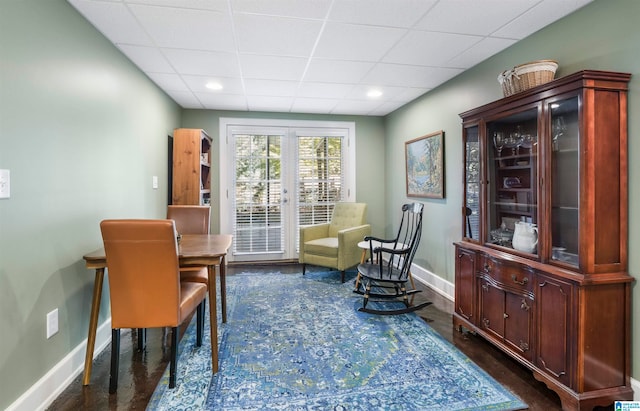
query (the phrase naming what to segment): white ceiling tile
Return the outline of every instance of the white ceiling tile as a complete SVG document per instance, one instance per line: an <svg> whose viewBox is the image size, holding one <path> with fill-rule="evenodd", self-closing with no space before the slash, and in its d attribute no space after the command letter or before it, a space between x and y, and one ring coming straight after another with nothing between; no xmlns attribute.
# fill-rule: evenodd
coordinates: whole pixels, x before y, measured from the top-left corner
<svg viewBox="0 0 640 411"><path fill-rule="evenodd" d="M306 98L300 97L295 99L291 109L292 112L301 113L327 113L331 112L333 108L337 105L340 100L338 99L324 99Z"/></svg>
<svg viewBox="0 0 640 411"><path fill-rule="evenodd" d="M228 4L227 0L134 0L130 3L147 4L145 5L162 6L177 7L191 9L213 10L220 11L228 11Z"/></svg>
<svg viewBox="0 0 640 411"><path fill-rule="evenodd" d="M411 31L384 57L383 61L390 63L394 63L429 66L445 66L448 61L481 40L482 37L444 33L439 33L420 31Z"/></svg>
<svg viewBox="0 0 640 411"><path fill-rule="evenodd" d="M516 40L499 38L487 37L452 59L448 61L447 65L458 68L468 69L486 59L486 56L491 56L515 44Z"/></svg>
<svg viewBox="0 0 640 411"><path fill-rule="evenodd" d="M428 92L431 89L423 88L417 88L407 87L400 93L392 99L390 99L394 102L407 102L412 101Z"/></svg>
<svg viewBox="0 0 640 411"><path fill-rule="evenodd" d="M190 90L196 93L206 93L229 94L242 94L245 92L240 78L217 77L211 76L202 76L184 75L183 78ZM215 82L220 84L223 88L220 90L215 91L207 88L206 85L210 82Z"/></svg>
<svg viewBox="0 0 640 411"><path fill-rule="evenodd" d="M349 83L358 83L363 77L363 76L373 68L375 63L338 60L328 60L313 58L309 64L304 79L305 81L324 82Z"/></svg>
<svg viewBox="0 0 640 411"><path fill-rule="evenodd" d="M257 79L246 79L244 83L247 95L260 96L278 95L290 97L295 96L299 83L295 81L265 80Z"/></svg>
<svg viewBox="0 0 640 411"><path fill-rule="evenodd" d="M122 43L144 45L153 45L153 43L147 34L139 25L134 17L123 3L107 2L101 2L85 0L69 0L69 2L103 34L113 43Z"/></svg>
<svg viewBox="0 0 640 411"><path fill-rule="evenodd" d="M165 90L168 95L177 103L184 108L196 109L200 109L205 108L197 98L190 92Z"/></svg>
<svg viewBox="0 0 640 411"><path fill-rule="evenodd" d="M128 7L153 39L156 45L160 47L180 48L198 50L232 51L236 49L230 16L226 13L211 11L164 7L160 7L132 4Z"/></svg>
<svg viewBox="0 0 640 411"><path fill-rule="evenodd" d="M283 16L305 18L321 19L325 17L333 0L315 0L311 1L289 0L231 0L231 6L234 12L241 12L270 15L275 16Z"/></svg>
<svg viewBox="0 0 640 411"><path fill-rule="evenodd" d="M293 101L293 97L260 96L247 96L248 106L250 111L264 111L285 112L289 112Z"/></svg>
<svg viewBox="0 0 640 411"><path fill-rule="evenodd" d="M160 50L154 47L141 46L118 44L117 47L135 64L141 69L146 72L167 73L173 73L175 72L173 68L169 63Z"/></svg>
<svg viewBox="0 0 640 411"><path fill-rule="evenodd" d="M462 69L442 68L436 68L390 64L378 64L362 81L368 84L378 84L388 86L397 86L427 88L433 88L447 80L451 79L463 71Z"/></svg>
<svg viewBox="0 0 640 411"><path fill-rule="evenodd" d="M378 107L383 103L380 101L356 100L341 100L334 108L332 111L332 114L343 114L366 115Z"/></svg>
<svg viewBox="0 0 640 411"><path fill-rule="evenodd" d="M342 22L393 27L403 27L408 28L413 26L420 17L436 3L436 0L350 0L348 1L338 1L333 4L329 18L330 20Z"/></svg>
<svg viewBox="0 0 640 411"><path fill-rule="evenodd" d="M323 23L317 20L307 20L255 15L241 14L234 17L237 34L238 50L242 53L252 53L309 57L310 56Z"/></svg>
<svg viewBox="0 0 640 411"><path fill-rule="evenodd" d="M180 76L176 74L156 73L148 73L148 76L157 84L166 91L178 91L189 92L190 90Z"/></svg>
<svg viewBox="0 0 640 411"><path fill-rule="evenodd" d="M205 108L210 109L230 110L247 111L248 109L245 95L220 94L214 93L196 93L197 97Z"/></svg>
<svg viewBox="0 0 640 411"><path fill-rule="evenodd" d="M396 110L405 104L409 102L409 100L403 102L397 101L393 101L385 102L373 110L372 109L367 115L376 116L383 116L388 114Z"/></svg>
<svg viewBox="0 0 640 411"><path fill-rule="evenodd" d="M342 98L349 94L349 93L354 86L350 84L327 83L307 82L303 82L298 89L297 96L303 97L324 98Z"/></svg>
<svg viewBox="0 0 640 411"><path fill-rule="evenodd" d="M240 55L240 59L242 67L242 73L245 78L263 79L272 80L280 80L299 81L303 74L308 59L303 58L271 56L251 55Z"/></svg>
<svg viewBox="0 0 640 411"><path fill-rule="evenodd" d="M165 55L173 67L180 73L190 75L206 75L228 77L240 77L240 69L236 55L231 53L212 52L175 49L163 49L162 51Z"/></svg>
<svg viewBox="0 0 640 411"><path fill-rule="evenodd" d="M452 33L480 35L489 35L501 27L506 21L510 21L520 15L540 1L541 0L520 0L516 1L510 0L440 0L416 26L416 28L433 31Z"/></svg>
<svg viewBox="0 0 640 411"><path fill-rule="evenodd" d="M378 27L338 23L327 23L322 36L319 41L313 57L344 60L365 61L375 62L380 60L387 52L407 31L403 29Z"/></svg>

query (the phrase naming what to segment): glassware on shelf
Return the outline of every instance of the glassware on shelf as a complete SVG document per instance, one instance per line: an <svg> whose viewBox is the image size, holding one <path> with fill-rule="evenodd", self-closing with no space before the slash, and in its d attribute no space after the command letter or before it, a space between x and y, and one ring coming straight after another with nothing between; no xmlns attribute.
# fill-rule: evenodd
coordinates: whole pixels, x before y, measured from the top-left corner
<svg viewBox="0 0 640 411"><path fill-rule="evenodd" d="M523 136L521 132L521 127L517 126L515 131L510 133L509 138L509 143L511 147L512 151L512 155L519 155L519 153L520 147L523 141Z"/></svg>
<svg viewBox="0 0 640 411"><path fill-rule="evenodd" d="M563 136L566 131L566 124L563 116L557 116L553 121L552 130L553 134L552 141L552 145L553 151L557 151L559 148L559 138Z"/></svg>
<svg viewBox="0 0 640 411"><path fill-rule="evenodd" d="M533 146L537 144L537 135L529 134L523 134L522 136L522 140L521 147L523 147L527 149L531 149Z"/></svg>
<svg viewBox="0 0 640 411"><path fill-rule="evenodd" d="M511 153L513 157L514 156L516 151L517 141L515 133L510 133L505 139L505 144L504 146L511 149Z"/></svg>
<svg viewBox="0 0 640 411"><path fill-rule="evenodd" d="M495 131L494 134L493 139L494 145L497 151L498 157L502 157L502 150L505 146L506 142L506 139L504 133L499 131Z"/></svg>

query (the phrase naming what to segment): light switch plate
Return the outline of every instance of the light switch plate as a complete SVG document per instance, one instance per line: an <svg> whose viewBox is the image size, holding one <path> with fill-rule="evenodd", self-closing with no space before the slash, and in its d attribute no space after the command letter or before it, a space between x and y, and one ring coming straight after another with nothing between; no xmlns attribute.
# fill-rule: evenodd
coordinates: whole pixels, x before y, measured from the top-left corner
<svg viewBox="0 0 640 411"><path fill-rule="evenodd" d="M153 176L152 179L152 188L154 189L158 189L158 176Z"/></svg>
<svg viewBox="0 0 640 411"><path fill-rule="evenodd" d="M6 169L0 169L0 199L3 198L10 198L10 170Z"/></svg>

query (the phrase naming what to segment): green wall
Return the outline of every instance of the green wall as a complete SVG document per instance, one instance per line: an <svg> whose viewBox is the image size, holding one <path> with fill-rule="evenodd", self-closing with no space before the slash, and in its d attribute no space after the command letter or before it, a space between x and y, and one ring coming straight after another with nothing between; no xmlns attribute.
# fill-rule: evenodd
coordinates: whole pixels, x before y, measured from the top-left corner
<svg viewBox="0 0 640 411"><path fill-rule="evenodd" d="M118 217L165 217L167 189L152 190L152 175L158 175L160 183L167 179L167 135L180 124L181 110L64 0L1 0L0 5L0 168L11 171L11 198L0 200L0 372L0 409L5 409L46 373L86 339L93 284L93 272L84 268L82 255L102 245L99 223L102 219ZM47 341L45 334L45 316L55 308L59 309L59 333ZM104 293L100 324L108 317L108 293Z"/></svg>
<svg viewBox="0 0 640 411"><path fill-rule="evenodd" d="M460 239L462 234L462 131L459 113L501 98L502 93L496 79L499 72L518 64L539 59L554 59L560 63L556 78L584 69L608 70L632 73L629 95L629 169L629 271L636 279L640 278L640 254L635 253L640 247L640 187L637 180L640 173L640 162L634 160L640 157L640 34L637 18L640 14L640 2L635 0L598 0L538 32L386 117L387 221L392 221L401 204L406 200L403 162L405 141L441 129L445 131L446 198L442 200L426 200L425 222L420 251L416 258L417 264L454 283L454 251L452 243ZM632 341L640 342L640 288L634 283L633 292ZM640 351L635 349L632 355L632 377L640 379ZM603 336L603 338L622 338L622 336Z"/></svg>
<svg viewBox="0 0 640 411"><path fill-rule="evenodd" d="M305 114L248 112L202 110L184 110L183 115L183 127L204 129L213 140L213 176L219 175L219 155L220 151L219 136L219 118L256 118L326 121L347 121L355 123L356 133L356 201L368 203L368 221L372 226L372 233L379 235L384 234L385 228L383 218L385 214L385 190L383 182L385 178L383 168L379 165L384 163L384 119L380 117L350 116L336 116ZM219 218L219 182L215 177L212 181L212 232L219 232L220 223Z"/></svg>

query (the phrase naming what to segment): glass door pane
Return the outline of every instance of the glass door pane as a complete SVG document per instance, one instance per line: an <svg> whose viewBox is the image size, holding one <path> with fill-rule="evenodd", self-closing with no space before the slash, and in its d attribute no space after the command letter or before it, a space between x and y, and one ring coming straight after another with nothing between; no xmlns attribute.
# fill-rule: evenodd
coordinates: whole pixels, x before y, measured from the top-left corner
<svg viewBox="0 0 640 411"><path fill-rule="evenodd" d="M245 135L235 135L235 198L234 254L260 254L271 253L282 254L284 250L284 244L282 210L282 194L281 153L282 135L266 135L249 134Z"/></svg>
<svg viewBox="0 0 640 411"><path fill-rule="evenodd" d="M578 265L578 236L579 214L579 140L578 106L578 96L550 104L550 114L552 143L551 152L551 189L552 193L551 210L552 260L561 261L574 265Z"/></svg>
<svg viewBox="0 0 640 411"><path fill-rule="evenodd" d="M537 241L526 242L531 247L513 246L513 238L517 223L525 223L517 226L526 231L532 239L537 238L537 174L538 152L538 131L537 127L538 107L487 123L487 158L488 184L487 242L501 246L517 249L528 253L537 254Z"/></svg>
<svg viewBox="0 0 640 411"><path fill-rule="evenodd" d="M465 219L465 237L470 239L479 240L480 216L480 168L479 141L478 126L465 128Z"/></svg>
<svg viewBox="0 0 640 411"><path fill-rule="evenodd" d="M335 204L345 199L344 192L344 136L318 136L299 134L297 140L297 161L296 174L298 219L297 226L321 224L329 222L331 218ZM296 251L299 251L299 228L296 232Z"/></svg>

